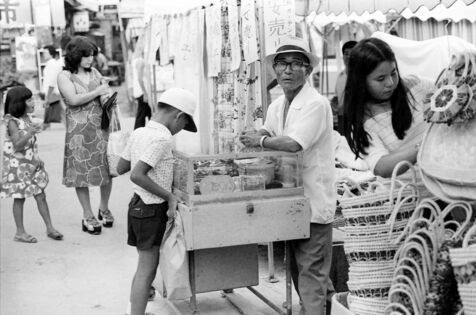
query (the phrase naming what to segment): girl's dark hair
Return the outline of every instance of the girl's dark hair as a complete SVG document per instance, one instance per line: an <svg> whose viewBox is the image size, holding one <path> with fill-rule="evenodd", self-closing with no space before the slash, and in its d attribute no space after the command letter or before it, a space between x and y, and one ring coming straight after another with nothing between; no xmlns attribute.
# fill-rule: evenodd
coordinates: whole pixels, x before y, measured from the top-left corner
<svg viewBox="0 0 476 315"><path fill-rule="evenodd" d="M380 63L385 61L396 62L395 56L390 46L380 39L374 38L369 38L361 41L352 49L349 60L349 68L347 74L347 79L344 97L344 134L353 153L359 158L362 154L366 154L366 149L369 145L369 135L364 128L364 120L367 114L366 107L367 102L371 97L367 89L366 82L367 77ZM392 113L391 114L392 127L398 139L403 139L412 122L412 114L410 106L409 96L412 97L400 76L397 65L397 73L399 82L390 100Z"/></svg>
<svg viewBox="0 0 476 315"><path fill-rule="evenodd" d="M64 70L70 71L72 73L77 73L80 62L83 57L88 57L93 55L95 50L95 46L87 37L81 36L76 36L71 39L66 46L65 51L65 63ZM91 68L84 70L91 71Z"/></svg>
<svg viewBox="0 0 476 315"><path fill-rule="evenodd" d="M26 106L26 101L32 97L32 92L27 88L23 86L17 86L9 89L6 96L5 107L5 113L17 118L18 118L24 115L26 110L27 104Z"/></svg>

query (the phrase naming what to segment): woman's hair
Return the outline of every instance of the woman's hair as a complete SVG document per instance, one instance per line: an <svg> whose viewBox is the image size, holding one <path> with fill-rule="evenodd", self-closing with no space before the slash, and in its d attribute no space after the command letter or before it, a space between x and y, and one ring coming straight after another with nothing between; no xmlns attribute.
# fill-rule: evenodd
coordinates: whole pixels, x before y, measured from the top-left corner
<svg viewBox="0 0 476 315"><path fill-rule="evenodd" d="M12 88L8 90L6 97L5 106L5 113L17 118L18 118L24 115L26 110L27 104L26 106L26 101L32 97L32 92L27 88L23 86L12 87Z"/></svg>
<svg viewBox="0 0 476 315"><path fill-rule="evenodd" d="M368 113L366 107L367 102L372 98L367 88L367 76L382 62L388 61L396 63L395 55L389 45L377 38L369 38L361 41L352 49L349 60L349 65L344 97L344 134L353 153L358 157L362 154L366 154L365 150L369 145L369 136L364 127L364 120ZM412 122L412 114L408 95L411 95L401 78L397 67L397 73L399 82L390 99L392 113L391 114L392 127L398 139L403 139Z"/></svg>
<svg viewBox="0 0 476 315"><path fill-rule="evenodd" d="M95 46L87 37L81 36L76 36L71 39L66 46L65 51L65 63L64 70L68 70L72 73L76 73L83 57L88 57L93 55L95 51ZM91 71L90 67L89 69L84 69L87 71Z"/></svg>

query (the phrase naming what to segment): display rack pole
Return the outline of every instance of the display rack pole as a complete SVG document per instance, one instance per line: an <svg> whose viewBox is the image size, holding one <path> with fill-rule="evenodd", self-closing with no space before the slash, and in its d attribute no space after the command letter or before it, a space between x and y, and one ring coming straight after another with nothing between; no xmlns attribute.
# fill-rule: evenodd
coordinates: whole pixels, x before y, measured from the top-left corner
<svg viewBox="0 0 476 315"><path fill-rule="evenodd" d="M263 123L265 119L268 106L267 81L266 83L267 75L266 58L265 41L264 16L264 11L263 7L264 5L263 0L257 0L256 2L258 10L258 23L259 35L258 37L260 62L258 63L259 67L261 91L262 91L261 96L261 104L263 116Z"/></svg>
<svg viewBox="0 0 476 315"><path fill-rule="evenodd" d="M256 1L258 13L258 21L259 37L258 35L260 62L256 64L259 66L259 74L261 89L261 104L263 116L263 122L264 122L267 110L268 104L268 95L266 77L267 79L267 69L265 59L266 61L265 41L264 18L264 12L263 7L264 5L263 0L258 0ZM271 241L268 245L268 281L273 283L278 281L274 275L274 263L273 244Z"/></svg>
<svg viewBox="0 0 476 315"><path fill-rule="evenodd" d="M199 314L197 306L196 295L196 286L195 265L195 251L190 251L188 252L189 256L189 270L190 274L189 276L192 296L190 298L190 307L193 315L198 314Z"/></svg>

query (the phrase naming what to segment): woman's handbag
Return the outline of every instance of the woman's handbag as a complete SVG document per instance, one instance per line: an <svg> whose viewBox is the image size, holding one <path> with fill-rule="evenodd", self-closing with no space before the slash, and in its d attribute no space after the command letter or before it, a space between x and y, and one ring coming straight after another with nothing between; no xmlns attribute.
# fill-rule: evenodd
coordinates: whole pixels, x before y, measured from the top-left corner
<svg viewBox="0 0 476 315"><path fill-rule="evenodd" d="M45 108L45 116L44 123L61 123L63 115L63 108L60 101L50 103L48 107Z"/></svg>
<svg viewBox="0 0 476 315"><path fill-rule="evenodd" d="M465 53L453 56L452 60L448 68L442 71L435 85L435 91L429 93L424 103L425 110L424 115L426 121L436 123L445 123L449 125L456 123L463 123L473 118L476 113L476 100L473 95L476 93L476 52L466 51Z"/></svg>
<svg viewBox="0 0 476 315"><path fill-rule="evenodd" d="M117 101L117 92L114 92L111 96L106 99L108 100L103 101L103 98L100 98L100 101L103 111L101 119L101 129L105 130L109 130L111 117L113 109L117 107L116 105Z"/></svg>
<svg viewBox="0 0 476 315"><path fill-rule="evenodd" d="M454 58L454 64L440 76L436 85L440 90L448 83L466 89L466 91L457 91L452 94L451 98L468 98L460 108L458 114L445 121L448 124L441 124L428 120L432 123L425 133L418 156L418 161L423 182L429 191L438 198L448 202L457 200L476 201L476 161L475 157L476 151L476 118L474 118L476 111L476 52L468 52ZM435 106L438 110L444 107ZM450 96L442 98L446 101Z"/></svg>
<svg viewBox="0 0 476 315"><path fill-rule="evenodd" d="M115 177L119 175L117 171L117 166L119 162L121 156L127 144L130 134L127 132L121 130L119 114L119 110L117 106L116 106L111 109L110 129L111 131L109 135L107 150L107 158L110 176Z"/></svg>

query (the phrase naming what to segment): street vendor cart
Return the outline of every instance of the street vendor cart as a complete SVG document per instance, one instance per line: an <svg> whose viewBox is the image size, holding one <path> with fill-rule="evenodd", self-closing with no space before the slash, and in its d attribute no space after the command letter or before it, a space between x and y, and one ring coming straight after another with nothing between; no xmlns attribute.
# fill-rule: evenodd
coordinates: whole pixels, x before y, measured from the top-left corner
<svg viewBox="0 0 476 315"><path fill-rule="evenodd" d="M193 156L175 151L174 184L174 192L186 202L178 207L183 220L185 241L189 257L190 280L192 292L191 307L193 312L197 313L196 294L198 293L246 287L280 314L291 314L291 288L289 250L286 250L286 296L285 311L272 303L251 286L258 285L258 255L257 244L279 241L308 238L310 233L310 208L308 200L304 196L302 177L302 152L296 153L272 151Z"/></svg>

